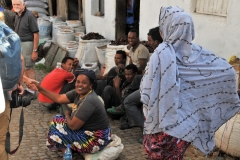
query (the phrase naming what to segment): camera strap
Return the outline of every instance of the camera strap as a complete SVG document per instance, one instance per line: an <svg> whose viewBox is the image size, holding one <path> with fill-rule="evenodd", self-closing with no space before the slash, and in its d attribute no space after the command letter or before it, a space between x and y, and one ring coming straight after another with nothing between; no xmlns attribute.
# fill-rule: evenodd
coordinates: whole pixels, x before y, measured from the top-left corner
<svg viewBox="0 0 240 160"><path fill-rule="evenodd" d="M20 117L19 128L19 139L17 148L11 151L10 150L11 146L10 148L10 135L9 128L8 126L8 131L6 135L6 145L5 143L6 152L10 154L11 155L12 155L17 151L20 146L21 140L22 142L23 133L24 117L23 106L22 108ZM9 126L10 124L12 112L12 109L11 107L10 113Z"/></svg>

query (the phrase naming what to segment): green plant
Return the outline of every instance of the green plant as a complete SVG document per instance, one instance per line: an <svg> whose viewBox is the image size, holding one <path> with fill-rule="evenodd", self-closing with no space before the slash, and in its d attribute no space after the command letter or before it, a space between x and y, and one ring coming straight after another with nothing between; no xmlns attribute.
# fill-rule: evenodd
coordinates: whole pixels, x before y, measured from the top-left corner
<svg viewBox="0 0 240 160"><path fill-rule="evenodd" d="M35 66L35 69L40 70L41 70L46 73L52 72L51 71L55 68L48 66L47 66L44 64L38 63L40 64L36 64Z"/></svg>

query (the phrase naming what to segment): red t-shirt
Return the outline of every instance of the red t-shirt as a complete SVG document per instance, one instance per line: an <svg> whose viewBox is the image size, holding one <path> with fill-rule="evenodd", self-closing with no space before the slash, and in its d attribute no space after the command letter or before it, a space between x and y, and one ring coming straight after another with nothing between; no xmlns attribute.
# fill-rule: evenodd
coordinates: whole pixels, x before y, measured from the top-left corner
<svg viewBox="0 0 240 160"><path fill-rule="evenodd" d="M74 74L65 70L61 68L55 68L54 70L45 76L41 83L41 86L55 93L59 93L61 89L67 80L68 83L74 82L73 81L75 78ZM40 93L39 92L38 98L39 102L51 103L54 102L42 94Z"/></svg>

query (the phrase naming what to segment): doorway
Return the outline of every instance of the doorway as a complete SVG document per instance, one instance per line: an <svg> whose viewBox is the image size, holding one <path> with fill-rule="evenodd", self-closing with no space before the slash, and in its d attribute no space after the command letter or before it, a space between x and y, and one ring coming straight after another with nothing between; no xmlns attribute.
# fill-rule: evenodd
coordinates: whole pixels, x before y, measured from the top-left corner
<svg viewBox="0 0 240 160"><path fill-rule="evenodd" d="M135 28L139 30L140 8L140 0L116 0L116 39L122 38L126 38L127 35L129 30L133 28Z"/></svg>

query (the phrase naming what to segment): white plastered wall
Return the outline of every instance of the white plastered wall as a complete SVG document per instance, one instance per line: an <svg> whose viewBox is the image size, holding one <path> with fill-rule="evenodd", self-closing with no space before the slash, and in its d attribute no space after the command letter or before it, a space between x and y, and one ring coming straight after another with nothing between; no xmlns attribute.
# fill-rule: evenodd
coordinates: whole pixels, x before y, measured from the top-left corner
<svg viewBox="0 0 240 160"><path fill-rule="evenodd" d="M115 38L115 24L116 10L115 12L116 6L116 1L114 0L105 0L104 6L105 10L105 15L100 17L92 15L92 10L94 6L94 4L92 4L92 0L85 0L85 19L86 29L86 33L92 32L96 32L102 35L107 39L110 40L114 40Z"/></svg>
<svg viewBox="0 0 240 160"><path fill-rule="evenodd" d="M231 0L228 7L228 12L227 17L215 16L214 15L200 14L195 12L196 0L141 0L140 9L140 26L139 24L140 38L142 40L147 40L147 34L150 28L158 26L158 19L159 13L161 6L165 6L174 5L178 6L183 9L187 12L191 14L194 22L195 28L195 38L194 43L196 43L211 51L217 55L224 58L228 58L232 55L236 55L240 58L240 45L238 44L240 41L240 9L239 11L240 1L238 0Z"/></svg>

